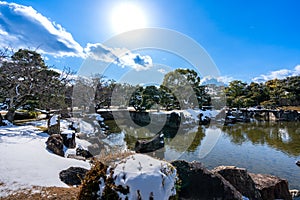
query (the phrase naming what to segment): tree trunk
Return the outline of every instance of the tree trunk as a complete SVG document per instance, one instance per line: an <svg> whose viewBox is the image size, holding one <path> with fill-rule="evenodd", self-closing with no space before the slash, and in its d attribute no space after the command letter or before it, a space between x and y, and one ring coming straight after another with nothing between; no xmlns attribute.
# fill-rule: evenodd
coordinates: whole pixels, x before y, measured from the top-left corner
<svg viewBox="0 0 300 200"><path fill-rule="evenodd" d="M8 121L12 123L14 120L15 114L15 110L13 109L9 109L6 115L5 116L5 117Z"/></svg>

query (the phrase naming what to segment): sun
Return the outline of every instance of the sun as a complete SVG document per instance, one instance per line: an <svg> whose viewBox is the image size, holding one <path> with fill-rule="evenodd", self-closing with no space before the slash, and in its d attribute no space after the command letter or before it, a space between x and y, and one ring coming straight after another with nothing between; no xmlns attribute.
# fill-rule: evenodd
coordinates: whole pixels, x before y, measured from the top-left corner
<svg viewBox="0 0 300 200"><path fill-rule="evenodd" d="M138 5L134 4L131 2L126 2L118 4L112 11L111 14L111 25L114 33L120 33L135 29L144 28L146 27L147 23L146 17L144 12L143 11Z"/></svg>

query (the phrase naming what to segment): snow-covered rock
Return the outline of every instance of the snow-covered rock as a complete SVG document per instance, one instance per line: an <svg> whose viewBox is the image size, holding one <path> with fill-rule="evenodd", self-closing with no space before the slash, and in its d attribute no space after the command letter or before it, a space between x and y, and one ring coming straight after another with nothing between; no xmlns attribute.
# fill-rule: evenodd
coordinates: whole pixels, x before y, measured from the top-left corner
<svg viewBox="0 0 300 200"><path fill-rule="evenodd" d="M56 134L60 134L60 119L58 115L53 115L48 121L48 133L49 135Z"/></svg>
<svg viewBox="0 0 300 200"><path fill-rule="evenodd" d="M170 196L176 195L175 183L176 181L176 169L172 165L167 162L155 159L149 156L141 154L136 154L126 158L119 162L114 170L113 179L114 177L116 186L121 186L124 188L129 188L129 193L125 195L119 193L121 199L138 199L148 199L151 197L162 200L165 199L169 199Z"/></svg>
<svg viewBox="0 0 300 200"><path fill-rule="evenodd" d="M88 172L84 181L79 195L79 199L108 199L106 198L115 199L151 199L166 200L170 197L176 195L175 185L177 180L177 175L175 167L165 161L155 159L149 156L141 154L134 154L126 157L115 163L115 165L109 167L100 162L99 162Z"/></svg>

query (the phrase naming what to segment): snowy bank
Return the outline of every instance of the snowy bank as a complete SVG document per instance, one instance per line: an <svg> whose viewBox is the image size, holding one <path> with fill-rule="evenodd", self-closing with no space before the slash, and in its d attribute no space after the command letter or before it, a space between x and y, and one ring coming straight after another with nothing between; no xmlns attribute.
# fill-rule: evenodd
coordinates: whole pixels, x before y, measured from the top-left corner
<svg viewBox="0 0 300 200"><path fill-rule="evenodd" d="M10 126L0 127L0 172L0 184L0 197L5 196L21 188L27 188L33 186L48 186L69 187L59 180L59 172L71 166L84 167L82 168L90 169L90 164L86 162L65 158L55 155L47 150L45 142L49 136L30 124L26 126ZM85 141L82 141L85 147ZM80 140L76 141L81 144Z"/></svg>

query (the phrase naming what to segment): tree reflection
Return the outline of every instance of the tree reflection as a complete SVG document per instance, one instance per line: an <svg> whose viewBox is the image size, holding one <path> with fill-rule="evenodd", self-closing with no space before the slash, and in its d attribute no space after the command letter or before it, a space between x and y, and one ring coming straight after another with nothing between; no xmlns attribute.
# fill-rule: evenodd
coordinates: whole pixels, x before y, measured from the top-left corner
<svg viewBox="0 0 300 200"><path fill-rule="evenodd" d="M233 143L241 145L245 142L250 142L255 145L261 144L263 145L265 144L271 147L281 151L289 155L296 156L300 156L300 131L299 122L258 122L256 123L243 123L228 127L228 126L222 128L223 132L227 133Z"/></svg>

